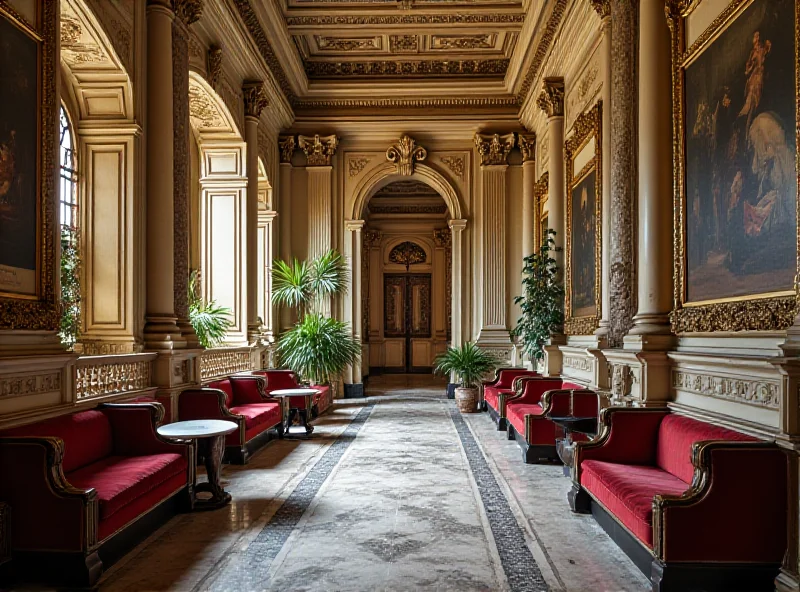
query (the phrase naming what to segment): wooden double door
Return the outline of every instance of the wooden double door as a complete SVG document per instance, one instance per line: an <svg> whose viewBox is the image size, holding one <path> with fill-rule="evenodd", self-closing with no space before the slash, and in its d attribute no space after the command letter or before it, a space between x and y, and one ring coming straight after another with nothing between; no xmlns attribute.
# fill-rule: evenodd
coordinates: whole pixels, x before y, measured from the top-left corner
<svg viewBox="0 0 800 592"><path fill-rule="evenodd" d="M387 359L385 371L427 373L431 371L430 351L431 353L431 274L384 274L384 336L387 346Z"/></svg>

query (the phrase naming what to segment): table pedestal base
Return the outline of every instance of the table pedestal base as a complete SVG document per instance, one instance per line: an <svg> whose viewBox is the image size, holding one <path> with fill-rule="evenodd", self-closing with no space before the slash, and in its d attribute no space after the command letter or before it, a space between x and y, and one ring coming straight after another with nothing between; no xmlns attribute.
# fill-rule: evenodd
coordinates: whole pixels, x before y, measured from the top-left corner
<svg viewBox="0 0 800 592"><path fill-rule="evenodd" d="M194 509L198 511L217 509L226 505L232 500L231 495L223 489L220 482L222 459L225 447L225 436L217 436L198 440L199 452L204 458L208 482L198 484L194 487L195 495ZM198 492L211 492L211 497L206 499L197 497Z"/></svg>
<svg viewBox="0 0 800 592"><path fill-rule="evenodd" d="M293 438L306 438L310 437L314 430L313 426L309 425L308 418L309 411L295 408L290 408L285 424L284 431L284 438L292 439ZM305 428L305 435L290 434L289 430L293 423L295 416L299 416L301 426Z"/></svg>

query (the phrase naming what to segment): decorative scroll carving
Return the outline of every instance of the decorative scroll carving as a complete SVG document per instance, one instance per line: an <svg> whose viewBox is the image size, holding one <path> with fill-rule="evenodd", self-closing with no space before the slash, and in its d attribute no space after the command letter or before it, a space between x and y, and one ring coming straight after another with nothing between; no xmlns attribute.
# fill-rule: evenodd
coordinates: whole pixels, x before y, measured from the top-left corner
<svg viewBox="0 0 800 592"><path fill-rule="evenodd" d="M210 86L216 90L219 84L222 70L223 50L217 46L211 46L207 52L207 80Z"/></svg>
<svg viewBox="0 0 800 592"><path fill-rule="evenodd" d="M470 76L502 76L506 73L510 60L506 58L490 58L492 59L462 60L415 60L411 61L393 60L367 61L358 62L306 61L304 65L306 73L310 78L351 77L405 77L434 76L438 77L449 76L457 77Z"/></svg>
<svg viewBox="0 0 800 592"><path fill-rule="evenodd" d="M48 374L33 376L29 376L0 378L0 398L5 397L10 397L32 395L57 391L61 390L61 372L54 372Z"/></svg>
<svg viewBox="0 0 800 592"><path fill-rule="evenodd" d="M413 53L418 51L419 47L419 37L416 35L390 35L389 41L390 47L390 51L393 53Z"/></svg>
<svg viewBox="0 0 800 592"><path fill-rule="evenodd" d="M435 205L369 205L370 212L376 214L443 214L447 212L447 204Z"/></svg>
<svg viewBox="0 0 800 592"><path fill-rule="evenodd" d="M249 348L242 348L240 349L211 349L203 352L200 359L200 374L201 382L205 382L214 378L221 376L227 376L241 372L251 371L251 357Z"/></svg>
<svg viewBox="0 0 800 592"><path fill-rule="evenodd" d="M315 38L318 48L322 50L326 50L348 52L350 51L381 50L381 36L350 38L323 36L316 35Z"/></svg>
<svg viewBox="0 0 800 592"><path fill-rule="evenodd" d="M307 157L307 166L330 166L332 158L338 145L338 139L335 135L321 136L316 133L313 137L301 135L298 136L299 147L303 150Z"/></svg>
<svg viewBox="0 0 800 592"><path fill-rule="evenodd" d="M535 159L536 137L536 133L518 133L518 144L523 156L523 162L534 161Z"/></svg>
<svg viewBox="0 0 800 592"><path fill-rule="evenodd" d="M222 115L217 107L205 93L201 87L194 84L190 84L188 94L190 116L198 127L205 128L223 128L227 125Z"/></svg>
<svg viewBox="0 0 800 592"><path fill-rule="evenodd" d="M488 135L476 133L474 139L476 145L480 156L480 165L503 165L507 164L507 158L515 143L515 136L513 132L502 136L498 134Z"/></svg>
<svg viewBox="0 0 800 592"><path fill-rule="evenodd" d="M687 372L676 369L672 372L674 388L694 394L746 404L775 409L779 409L780 389L779 383L760 380L751 380Z"/></svg>
<svg viewBox="0 0 800 592"><path fill-rule="evenodd" d="M537 106L541 109L550 117L564 116L564 83L563 78L557 77L549 77L544 79L542 90L537 99Z"/></svg>
<svg viewBox="0 0 800 592"><path fill-rule="evenodd" d="M491 49L495 47L497 37L496 33L491 33L487 34L446 36L438 35L431 36L431 49L459 50L482 49Z"/></svg>
<svg viewBox="0 0 800 592"><path fill-rule="evenodd" d="M267 107L269 103L268 96L262 81L248 81L243 84L242 90L244 101L245 116L257 119L259 118L263 109Z"/></svg>
<svg viewBox="0 0 800 592"><path fill-rule="evenodd" d="M427 156L427 152L422 146L416 146L416 141L405 133L397 142L387 150L386 155L387 160L394 163L397 173L406 176L413 174L415 161L424 161Z"/></svg>
<svg viewBox="0 0 800 592"><path fill-rule="evenodd" d="M411 265L415 265L425 263L427 259L426 252L421 246L414 242L410 241L405 241L395 246L390 252L388 258L389 262L404 265L408 270Z"/></svg>
<svg viewBox="0 0 800 592"><path fill-rule="evenodd" d="M583 372L593 372L593 364L591 359L578 356L571 356L565 355L563 358L563 366L566 368L571 368Z"/></svg>
<svg viewBox="0 0 800 592"><path fill-rule="evenodd" d="M296 144L294 136L279 136L280 160L281 163L291 163L292 158L295 150Z"/></svg>
<svg viewBox="0 0 800 592"><path fill-rule="evenodd" d="M350 178L358 176L363 170L370 161L371 159L368 157L354 157L349 159L348 164L348 174Z"/></svg>
<svg viewBox="0 0 800 592"><path fill-rule="evenodd" d="M201 18L203 10L203 0L173 0L174 10L177 17L187 25L190 25L197 21Z"/></svg>
<svg viewBox="0 0 800 592"><path fill-rule="evenodd" d="M110 360L106 357L100 358L79 358L76 368L76 399L80 401L92 398L143 390L151 387L151 364L155 356L151 354L141 354L129 356L121 356Z"/></svg>
<svg viewBox="0 0 800 592"><path fill-rule="evenodd" d="M444 156L439 160L444 164L461 180L465 180L465 174L466 170L465 159L463 156Z"/></svg>

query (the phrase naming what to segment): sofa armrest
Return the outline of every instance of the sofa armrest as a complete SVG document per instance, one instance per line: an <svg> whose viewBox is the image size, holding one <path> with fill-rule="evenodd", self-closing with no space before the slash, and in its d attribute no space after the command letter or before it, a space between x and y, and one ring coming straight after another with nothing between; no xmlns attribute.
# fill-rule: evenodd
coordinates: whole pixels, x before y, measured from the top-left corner
<svg viewBox="0 0 800 592"><path fill-rule="evenodd" d="M103 404L98 407L108 418L111 424L115 453L122 456L141 456L166 453L174 453L189 457L191 449L188 445L164 438L158 434L156 429L162 422L165 414L164 407L158 402L151 403L111 403Z"/></svg>
<svg viewBox="0 0 800 592"><path fill-rule="evenodd" d="M701 441L694 444L692 450L694 473L692 484L682 495L658 495L653 502L654 555L663 561L688 561L780 564L788 541L788 456L776 444L768 442L726 441Z"/></svg>
<svg viewBox="0 0 800 592"><path fill-rule="evenodd" d="M511 369L510 367L504 367L500 368L496 368L494 376L491 380L482 381L481 386L496 386L500 379L501 372L504 370Z"/></svg>
<svg viewBox="0 0 800 592"><path fill-rule="evenodd" d="M97 527L99 519L97 494L94 488L84 490L72 486L65 478L62 465L64 452L63 439L52 437L0 437L0 497L14 509L14 517L9 530L10 548L14 551L53 551L90 552L97 545Z"/></svg>
<svg viewBox="0 0 800 592"><path fill-rule="evenodd" d="M554 389L543 392L540 398L539 403L543 410L542 418L559 417L571 416L571 397L572 391L569 389Z"/></svg>
<svg viewBox="0 0 800 592"><path fill-rule="evenodd" d="M276 398L271 396L266 392L268 381L266 377L260 375L251 374L247 375L234 375L229 377L232 387L234 405L257 403L267 401L276 401Z"/></svg>
<svg viewBox="0 0 800 592"><path fill-rule="evenodd" d="M559 378L556 379L538 376L523 376L518 378L517 387L517 394L507 400L509 401L513 400L517 403L532 404L540 403L541 397L544 393L550 390L560 390L563 381Z"/></svg>
<svg viewBox="0 0 800 592"><path fill-rule="evenodd" d="M602 410L599 417L600 431L598 437L589 442L576 442L574 450L574 479L580 484L581 462L591 459L625 464L650 465L655 464L658 429L662 419L670 412L667 408L641 408L611 407Z"/></svg>

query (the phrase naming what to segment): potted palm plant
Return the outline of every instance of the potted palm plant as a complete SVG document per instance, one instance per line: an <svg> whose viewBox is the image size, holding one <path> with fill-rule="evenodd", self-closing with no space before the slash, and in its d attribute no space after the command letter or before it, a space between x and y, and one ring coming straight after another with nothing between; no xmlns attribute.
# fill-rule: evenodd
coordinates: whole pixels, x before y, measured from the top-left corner
<svg viewBox="0 0 800 592"><path fill-rule="evenodd" d="M223 345L229 328L233 325L231 309L217 304L215 300L205 301L200 294L199 277L197 270L193 270L190 275L188 289L189 320L197 336L199 343L205 348L213 348Z"/></svg>
<svg viewBox="0 0 800 592"><path fill-rule="evenodd" d="M277 350L281 363L292 369L304 380L317 384L325 384L338 378L347 367L356 364L360 358L362 344L352 336L348 324L322 315L323 304L328 298L346 293L349 276L344 258L335 249L307 262L295 260L290 263L280 260L274 262L272 271L273 287L272 299L275 304L291 308L297 312L298 320L294 327L283 333L278 340Z"/></svg>
<svg viewBox="0 0 800 592"><path fill-rule="evenodd" d="M441 375L449 375L454 374L460 382L460 386L455 389L455 398L459 411L463 413L472 413L477 411L478 395L478 385L483 376L498 367L498 360L473 342L468 342L460 347L455 348L451 347L445 352L436 358L434 365L434 373Z"/></svg>

